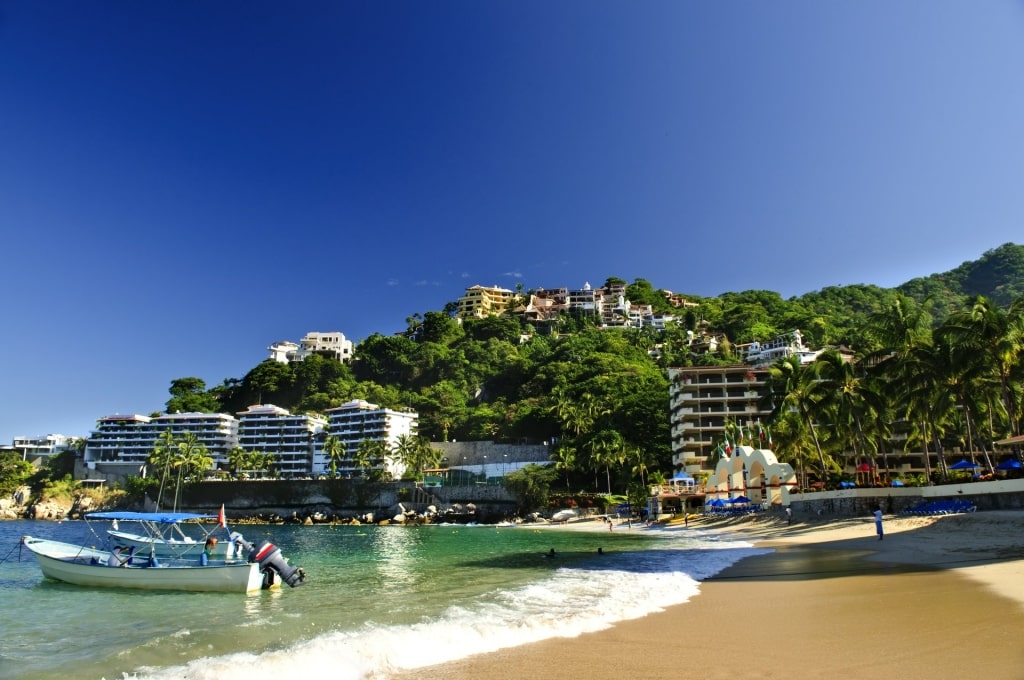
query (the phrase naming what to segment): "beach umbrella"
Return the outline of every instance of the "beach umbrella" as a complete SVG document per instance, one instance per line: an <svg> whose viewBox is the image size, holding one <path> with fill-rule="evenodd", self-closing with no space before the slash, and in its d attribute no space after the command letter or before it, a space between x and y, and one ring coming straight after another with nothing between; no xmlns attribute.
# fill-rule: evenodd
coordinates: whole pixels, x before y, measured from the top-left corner
<svg viewBox="0 0 1024 680"><path fill-rule="evenodd" d="M1009 459L997 465L997 470L1002 470L1021 469L1023 467L1020 461Z"/></svg>
<svg viewBox="0 0 1024 680"><path fill-rule="evenodd" d="M874 469L869 463L863 463L857 467L855 471L862 472L868 472Z"/></svg>
<svg viewBox="0 0 1024 680"><path fill-rule="evenodd" d="M749 503L750 499L746 497L741 495L732 499L730 502L734 504Z"/></svg>
<svg viewBox="0 0 1024 680"><path fill-rule="evenodd" d="M948 467L950 468L948 469L963 470L979 468L981 466L972 462L965 460L967 459L963 459Z"/></svg>

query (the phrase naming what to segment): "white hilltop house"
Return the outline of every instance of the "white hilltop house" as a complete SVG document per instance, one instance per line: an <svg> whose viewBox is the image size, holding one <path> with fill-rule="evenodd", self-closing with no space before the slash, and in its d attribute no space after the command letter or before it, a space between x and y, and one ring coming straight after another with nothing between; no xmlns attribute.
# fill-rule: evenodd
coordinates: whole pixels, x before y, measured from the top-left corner
<svg viewBox="0 0 1024 680"><path fill-rule="evenodd" d="M768 366L783 358L791 356L797 356L803 364L812 363L823 350L812 350L804 345L802 333L797 329L788 333L780 334L773 339L763 343L755 341L740 347L745 348L746 352L744 359L745 363L756 368Z"/></svg>
<svg viewBox="0 0 1024 680"><path fill-rule="evenodd" d="M333 358L340 362L345 363L352 360L354 346L352 341L347 339L344 334L339 331L331 332L307 332L298 344L291 341L279 341L274 343L267 348L270 353L269 358L280 363L288 363L294 361L301 361L314 354L319 354Z"/></svg>

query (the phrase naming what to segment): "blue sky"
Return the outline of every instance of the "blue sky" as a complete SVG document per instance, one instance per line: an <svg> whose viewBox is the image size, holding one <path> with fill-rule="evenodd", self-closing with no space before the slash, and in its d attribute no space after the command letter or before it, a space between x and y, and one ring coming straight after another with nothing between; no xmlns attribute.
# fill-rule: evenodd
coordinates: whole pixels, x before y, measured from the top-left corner
<svg viewBox="0 0 1024 680"><path fill-rule="evenodd" d="M301 2L0 2L0 236L6 287L0 299L0 444L18 435L87 434L101 415L160 411L172 378L197 375L211 386L244 374L267 356L267 345L311 331L341 331L354 340L402 330L411 314L440 309L471 284L538 287L599 285L611 275L698 296L761 288L793 297L831 285L866 283L889 287L975 259L987 250L1022 239L1024 136L1024 6L1020 2L906 1L577 1Z"/></svg>

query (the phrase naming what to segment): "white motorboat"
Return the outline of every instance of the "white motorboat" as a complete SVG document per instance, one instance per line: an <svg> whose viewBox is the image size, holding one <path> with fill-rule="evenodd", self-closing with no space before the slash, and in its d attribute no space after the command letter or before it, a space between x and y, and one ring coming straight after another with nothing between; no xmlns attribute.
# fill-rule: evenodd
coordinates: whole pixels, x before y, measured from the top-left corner
<svg viewBox="0 0 1024 680"><path fill-rule="evenodd" d="M289 564L275 545L267 541L253 545L241 539L240 544L248 554L244 559L221 559L200 555L196 557L160 557L156 551L155 537L150 537L144 551L133 545L117 544L109 551L57 541L24 536L21 541L36 557L45 577L81 586L129 588L151 590L214 591L247 593L280 586L282 582L294 587L305 582L305 572ZM137 520L143 528L153 523L162 524L179 522L181 513L90 513L85 519Z"/></svg>
<svg viewBox="0 0 1024 680"><path fill-rule="evenodd" d="M158 560L154 562L147 558L128 558L120 567L108 565L111 553L61 542L24 536L21 542L34 553L44 575L49 578L81 586L108 587L153 590L255 592L263 588L264 576L258 563L242 561L211 561L203 567L198 560Z"/></svg>

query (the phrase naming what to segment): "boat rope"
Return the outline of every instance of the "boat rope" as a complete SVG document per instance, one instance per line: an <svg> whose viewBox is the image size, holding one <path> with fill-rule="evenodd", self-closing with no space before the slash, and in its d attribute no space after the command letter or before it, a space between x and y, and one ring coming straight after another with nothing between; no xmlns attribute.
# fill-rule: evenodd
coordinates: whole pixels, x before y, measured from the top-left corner
<svg viewBox="0 0 1024 680"><path fill-rule="evenodd" d="M0 559L0 564L6 563L17 548L18 551L18 560L20 563L21 557L21 552L20 550L23 543L20 538L17 545L11 549L7 555L2 559Z"/></svg>

